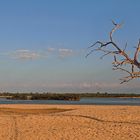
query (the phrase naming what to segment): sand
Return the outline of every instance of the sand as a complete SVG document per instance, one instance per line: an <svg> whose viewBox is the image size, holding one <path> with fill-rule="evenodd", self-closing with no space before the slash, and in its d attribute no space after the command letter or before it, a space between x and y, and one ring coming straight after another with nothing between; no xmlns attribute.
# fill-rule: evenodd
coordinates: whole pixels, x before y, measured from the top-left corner
<svg viewBox="0 0 140 140"><path fill-rule="evenodd" d="M85 105L27 105L0 105L0 140L140 140L140 106L107 106Z"/></svg>

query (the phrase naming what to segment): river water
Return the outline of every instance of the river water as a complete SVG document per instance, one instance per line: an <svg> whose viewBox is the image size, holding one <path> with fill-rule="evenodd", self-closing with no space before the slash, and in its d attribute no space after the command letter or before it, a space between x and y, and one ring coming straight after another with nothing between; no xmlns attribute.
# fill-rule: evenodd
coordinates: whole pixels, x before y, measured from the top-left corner
<svg viewBox="0 0 140 140"><path fill-rule="evenodd" d="M0 99L0 104L62 104L69 105L67 104L75 105L73 104L80 105L136 105L140 106L140 98L83 98L79 101L73 101L57 100L12 100L4 99Z"/></svg>

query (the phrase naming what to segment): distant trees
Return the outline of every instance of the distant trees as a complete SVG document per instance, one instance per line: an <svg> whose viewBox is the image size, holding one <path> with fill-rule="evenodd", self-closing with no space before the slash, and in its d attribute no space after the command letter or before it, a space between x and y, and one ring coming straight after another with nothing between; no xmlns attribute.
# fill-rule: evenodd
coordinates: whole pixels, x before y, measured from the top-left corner
<svg viewBox="0 0 140 140"><path fill-rule="evenodd" d="M42 93L44 94L38 93L14 93L16 94L12 93L14 94L9 94L12 96L7 98L7 99L22 100L68 100L72 101L70 100L75 101L80 100L80 96L77 94L66 94L66 93L64 94L50 93L51 94L47 93Z"/></svg>
<svg viewBox="0 0 140 140"><path fill-rule="evenodd" d="M99 51L103 53L103 55L99 58L103 59L102 58L108 55L113 55L114 59L113 63L112 61L113 69L114 70L120 70L128 74L127 76L121 78L121 84L129 81L136 78L140 78L140 63L138 59L140 50L140 40L139 40L137 45L135 49L135 51L133 57L129 57L131 56L126 52L127 44L127 42L123 48L118 45L113 39L113 33L117 30L122 26L122 24L118 24L113 21L112 22L114 27L112 29L109 34L109 40L105 42L103 41L97 41L88 48L89 49L90 49L89 53L85 56L87 57L92 53L95 51Z"/></svg>
<svg viewBox="0 0 140 140"><path fill-rule="evenodd" d="M0 98L4 98L14 100L61 100L74 101L78 101L83 98L93 98L91 97L100 98L117 97L140 97L140 94L128 93L129 94L125 93L106 93L108 92L102 93L98 92L96 93L0 93Z"/></svg>

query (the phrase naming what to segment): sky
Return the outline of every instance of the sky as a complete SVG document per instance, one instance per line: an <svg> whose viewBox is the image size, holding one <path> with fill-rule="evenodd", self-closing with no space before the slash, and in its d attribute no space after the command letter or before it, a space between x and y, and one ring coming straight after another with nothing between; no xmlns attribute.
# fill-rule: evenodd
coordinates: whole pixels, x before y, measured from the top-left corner
<svg viewBox="0 0 140 140"><path fill-rule="evenodd" d="M98 40L108 40L110 30L112 29L112 19L118 23L123 22L124 24L122 28L113 35L118 44L123 46L127 41L128 45L128 52L133 54L134 48L137 44L140 37L140 16L139 18L140 9L139 11L140 0L131 1L133 0L25 0L21 1L17 0L6 0L4 1L0 1L0 92L112 92L126 92L139 93L140 89L139 83L139 79L133 80L124 84L120 84L119 78L125 75L116 71L112 71L112 57L108 56L101 60L99 58L101 54L97 52L92 54L87 58L84 57L89 51L87 48L93 43Z"/></svg>

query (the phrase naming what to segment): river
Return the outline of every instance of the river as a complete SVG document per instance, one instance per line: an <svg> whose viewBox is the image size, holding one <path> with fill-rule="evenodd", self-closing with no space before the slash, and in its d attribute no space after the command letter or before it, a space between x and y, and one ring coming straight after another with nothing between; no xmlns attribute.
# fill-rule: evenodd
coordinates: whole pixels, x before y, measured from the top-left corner
<svg viewBox="0 0 140 140"><path fill-rule="evenodd" d="M6 99L2 98L4 99L0 99L0 104L60 104L69 105L67 104L75 105L73 104L80 105L136 105L140 106L140 98L80 98L82 99L78 101L74 101L58 100L12 100Z"/></svg>

